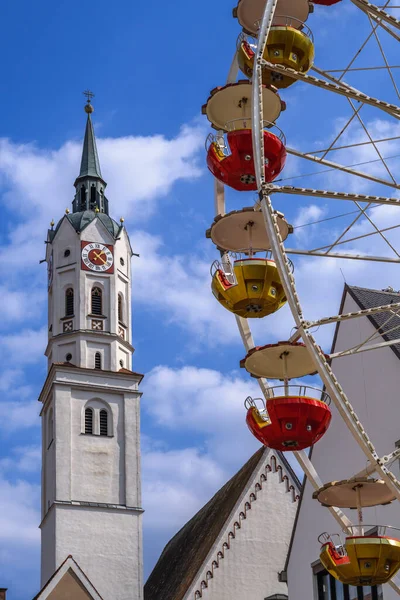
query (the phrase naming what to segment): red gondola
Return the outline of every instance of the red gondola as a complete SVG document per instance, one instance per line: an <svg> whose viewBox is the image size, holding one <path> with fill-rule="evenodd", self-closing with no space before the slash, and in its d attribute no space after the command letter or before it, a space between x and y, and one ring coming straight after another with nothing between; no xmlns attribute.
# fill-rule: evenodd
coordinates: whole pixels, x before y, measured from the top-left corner
<svg viewBox="0 0 400 600"><path fill-rule="evenodd" d="M247 398L245 405L247 409L246 422L253 435L264 445L273 449L283 451L298 451L310 447L320 439L328 429L331 419L331 412L328 404L330 400L326 393L321 393L321 400L303 395L306 388L298 386L290 386L290 388L297 387L297 395L286 395L268 399L265 406L265 401L257 398L257 402L262 402L262 409L258 408L256 402L251 398Z"/></svg>
<svg viewBox="0 0 400 600"><path fill-rule="evenodd" d="M333 5L341 1L342 0L313 0L313 3L316 4L320 5L329 6Z"/></svg>
<svg viewBox="0 0 400 600"><path fill-rule="evenodd" d="M239 191L257 191L253 156L252 135L251 129L240 129L227 133L227 142L221 144L223 139L216 136L211 136L207 154L207 165L212 174L223 183ZM286 159L286 151L283 141L274 133L264 130L264 148L266 181L271 182L279 175L284 167Z"/></svg>

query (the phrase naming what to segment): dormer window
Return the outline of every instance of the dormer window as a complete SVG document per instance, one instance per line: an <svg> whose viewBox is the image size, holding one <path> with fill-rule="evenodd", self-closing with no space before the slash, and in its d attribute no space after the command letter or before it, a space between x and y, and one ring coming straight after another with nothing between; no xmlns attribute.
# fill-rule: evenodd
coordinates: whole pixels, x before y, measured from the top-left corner
<svg viewBox="0 0 400 600"><path fill-rule="evenodd" d="M92 289L91 298L91 313L94 315L102 315L102 291L99 287L95 287Z"/></svg>
<svg viewBox="0 0 400 600"><path fill-rule="evenodd" d="M68 288L65 293L65 316L73 316L74 312L74 293L73 288Z"/></svg>

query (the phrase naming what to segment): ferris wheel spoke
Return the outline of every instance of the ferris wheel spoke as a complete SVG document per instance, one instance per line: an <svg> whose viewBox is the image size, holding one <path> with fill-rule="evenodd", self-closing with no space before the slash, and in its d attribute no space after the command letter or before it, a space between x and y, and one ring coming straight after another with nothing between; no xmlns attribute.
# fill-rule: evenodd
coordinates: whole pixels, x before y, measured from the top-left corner
<svg viewBox="0 0 400 600"><path fill-rule="evenodd" d="M297 80L303 81L312 85L332 92L364 103L378 108L396 118L400 120L400 107L367 95L355 88L346 85L342 83L338 84L323 80L307 74L301 73L278 64L274 64L262 58L258 59L261 66L271 71L273 71Z"/></svg>
<svg viewBox="0 0 400 600"><path fill-rule="evenodd" d="M400 199L392 197L375 196L359 194L340 192L310 188L302 188L291 186L279 186L272 184L265 184L264 186L265 192L270 194L275 193L282 193L290 195L308 196L313 197L328 198L337 200L352 201L354 200L363 201L376 204L400 206ZM391 186L396 188L399 186Z"/></svg>
<svg viewBox="0 0 400 600"><path fill-rule="evenodd" d="M309 250L294 249L288 248L286 250L287 254L296 255L300 255L312 257L332 258L339 259L344 259L359 260L376 262L393 263L397 264L400 263L400 258L398 259L378 256L364 255L360 254L338 253L333 253L331 252L327 253Z"/></svg>
<svg viewBox="0 0 400 600"><path fill-rule="evenodd" d="M400 310L400 303L393 303L395 304L382 305L382 306L365 309L358 311L327 317L322 318L314 321L308 321L303 324L309 329L313 328L313 327L335 323L371 315L382 312L386 312L394 310Z"/></svg>
<svg viewBox="0 0 400 600"><path fill-rule="evenodd" d="M367 465L367 467L353 476L353 479L355 479L363 477L367 477L375 472L377 464L380 464L390 466L395 460L400 458L400 447L391 453L386 455L374 462Z"/></svg>
<svg viewBox="0 0 400 600"><path fill-rule="evenodd" d="M310 161L316 163L330 167L334 169L340 170L351 175L359 177L384 185L397 189L400 189L400 185L396 183L385 180L367 173L362 172L329 160L310 154L306 154L304 153L289 147L286 148L287 153Z"/></svg>
<svg viewBox="0 0 400 600"><path fill-rule="evenodd" d="M373 22L370 15L368 15L369 21L376 41L383 59L387 70L394 88L398 98L400 99L400 94L392 72L383 49L380 39L376 30L376 28L374 28Z"/></svg>
<svg viewBox="0 0 400 600"><path fill-rule="evenodd" d="M295 457L313 488L317 490L322 487L323 483L318 474L309 457L303 449L302 451L294 452ZM346 531L348 527L353 526L351 521L338 507L328 507L328 508L332 515L341 527Z"/></svg>
<svg viewBox="0 0 400 600"><path fill-rule="evenodd" d="M389 34L397 41L400 41L400 35L398 34L394 31L392 29L379 19L377 19L374 15L370 14L369 16L370 16L376 25L381 27L383 29Z"/></svg>
<svg viewBox="0 0 400 600"><path fill-rule="evenodd" d="M381 162L388 174L391 179L392 179L393 183L397 184L395 179L377 146L373 140L371 135L367 127L362 119L359 114L359 109L355 107L352 100L348 98L348 101L352 108L357 119L364 131L373 147Z"/></svg>
<svg viewBox="0 0 400 600"><path fill-rule="evenodd" d="M392 26L400 30L400 21L383 9L379 8L375 5L370 3L366 0L351 0L355 5L368 15L371 14Z"/></svg>
<svg viewBox="0 0 400 600"><path fill-rule="evenodd" d="M372 143L376 144L391 141L395 141L400 139L400 136L395 136L393 137L383 138L376 140L355 143L353 144L349 144L341 146L336 146L332 148L315 150L309 151L304 154L315 154L324 153L341 150L345 149L349 149L372 144Z"/></svg>

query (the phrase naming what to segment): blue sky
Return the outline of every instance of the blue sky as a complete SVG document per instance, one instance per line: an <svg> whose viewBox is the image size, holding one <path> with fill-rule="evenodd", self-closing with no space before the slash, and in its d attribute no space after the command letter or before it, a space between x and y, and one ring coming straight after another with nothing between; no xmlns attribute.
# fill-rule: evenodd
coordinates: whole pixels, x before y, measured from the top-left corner
<svg viewBox="0 0 400 600"><path fill-rule="evenodd" d="M211 89L225 81L240 28L231 15L233 1L190 3L181 1L113 2L21 2L3 5L1 47L2 57L0 136L0 257L2 310L1 334L0 414L3 425L0 434L0 587L9 587L9 600L31 599L39 588L39 530L40 424L36 399L45 377L46 267L41 265L48 222L60 219L72 199L74 179L78 171L85 120L82 91L89 87L96 93L94 119L103 174L108 183L109 210L116 220L123 215L135 251L141 254L133 263L133 309L134 369L145 374L142 419L143 489L146 575L151 569L168 539L241 465L258 446L245 427L244 397L258 393L257 384L238 368L244 353L233 317L216 303L209 288L209 265L219 255L204 235L213 218L213 181L205 166L204 140L209 130L200 110ZM336 313L345 277L349 284L400 288L394 267L347 261L295 258L296 278L307 318ZM288 106L278 122L291 146L307 151L327 147L352 112L347 100L299 82L281 94ZM316 65L327 70L345 67L370 30L368 19L347 0L331 8L316 7L308 22L316 39ZM338 173L304 176L321 170L315 164L290 158L281 177L296 185L394 196L393 190ZM274 205L296 226L355 209L352 204L290 196L273 197ZM312 248L331 241L351 219L347 217L295 230L289 245ZM385 70L350 73L345 80L367 92L399 105L399 100ZM293 324L287 308L253 326L257 345L289 337ZM381 111L364 107L360 113L375 139L400 135L399 123ZM327 157L347 165L375 159L374 150L365 146L333 153ZM384 64L375 40L371 39L355 65L378 66ZM382 242L373 237L343 249L381 254L389 252ZM253 205L256 196L227 191L227 210ZM378 224L389 226L399 222L392 208L382 207L371 211ZM384 32L379 32L390 64L396 64L396 43ZM344 136L346 145L366 139L361 126L353 123ZM400 155L400 144L396 141L379 145L384 156ZM320 343L329 348L332 330L326 328L318 332ZM386 178L383 166L374 163L361 168ZM354 236L371 230L361 219ZM398 158L388 162L396 173ZM396 242L396 229L389 239Z"/></svg>

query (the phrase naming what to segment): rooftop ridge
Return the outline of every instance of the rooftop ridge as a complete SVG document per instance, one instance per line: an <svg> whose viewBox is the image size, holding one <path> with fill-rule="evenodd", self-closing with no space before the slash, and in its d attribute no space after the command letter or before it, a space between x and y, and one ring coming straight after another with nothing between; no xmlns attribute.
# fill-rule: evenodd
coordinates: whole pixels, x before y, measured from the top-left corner
<svg viewBox="0 0 400 600"><path fill-rule="evenodd" d="M283 472L288 463L285 459L283 468L279 463L276 456L273 453L270 457L258 479L254 484L253 490L246 495L246 499L242 499L241 506L236 508L237 518L233 523L233 527L229 530L226 538L222 543L213 560L207 557L204 563L204 568L211 562L211 567L206 572L205 576L200 582L197 588L192 592L193 596L193 600L197 600L203 597L203 590L208 588L208 582L214 578L215 571L220 568L220 561L225 558L225 551L231 549L231 541L236 539L237 531L241 529L244 521L246 520L248 511L252 509L252 503L258 499L258 495L263 491L263 484L267 479L268 472L279 472L280 476L280 483L286 482L287 492L292 492L292 502L296 502L300 499L300 495L297 491L295 485L292 484L288 475ZM291 468L289 472L290 478L292 475ZM264 459L262 455L260 462ZM228 520L232 517L230 515Z"/></svg>

